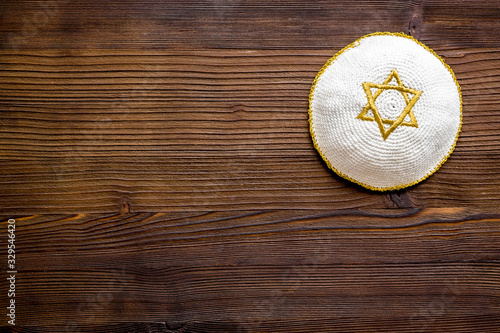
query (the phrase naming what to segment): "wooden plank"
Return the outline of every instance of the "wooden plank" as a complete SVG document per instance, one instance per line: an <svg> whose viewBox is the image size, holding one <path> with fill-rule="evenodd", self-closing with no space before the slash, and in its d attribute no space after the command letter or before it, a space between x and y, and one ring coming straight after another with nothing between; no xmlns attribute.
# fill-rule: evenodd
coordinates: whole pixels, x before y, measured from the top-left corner
<svg viewBox="0 0 500 333"><path fill-rule="evenodd" d="M367 331L425 331L494 332L499 326L500 214L473 214L461 208L410 210L353 211L349 213L292 211L189 214L175 213L111 215L107 214L45 215L17 217L16 245L19 250L17 284L18 321L20 326L35 326L56 332L66 328L86 330L122 323L124 328L143 322L164 322L168 328L185 326L185 332L212 331L244 332Z"/></svg>
<svg viewBox="0 0 500 333"><path fill-rule="evenodd" d="M8 1L2 2L4 20L0 30L4 47L12 49L86 49L90 48L121 49L167 49L240 48L277 49L330 47L336 43L346 43L355 36L359 36L372 31L376 25L379 29L392 30L407 29L410 17L408 13L413 4L410 0L373 3L369 1L319 1L313 2L285 1L197 0L171 1L167 2L150 0L139 3L130 0L117 2L53 0L43 4L29 1Z"/></svg>
<svg viewBox="0 0 500 333"><path fill-rule="evenodd" d="M499 89L500 43L496 33L500 28L500 0L291 1L191 0L173 1L7 0L0 2L0 227L5 231L7 218L16 218L16 321L16 328L0 322L1 332L386 332L500 332L500 210ZM410 32L443 56L458 76L464 95L464 127L456 151L440 171L418 186L387 194L371 193L340 179L327 169L312 146L307 127L307 97L314 76L330 56L360 36L375 31ZM2 278L0 304L7 304L8 281Z"/></svg>
<svg viewBox="0 0 500 333"><path fill-rule="evenodd" d="M500 47L500 41L492 31L500 30L500 7L497 0L462 0L458 2L450 0L431 1L427 0L355 1L286 1L196 0L168 1L146 0L139 3L134 0L106 2L95 0L83 0L17 1L9 0L1 2L0 45L5 49L162 49L243 48L269 49L340 48L362 35L376 31L408 32L414 15L418 16L422 32L421 37L424 42L435 41L454 47Z"/></svg>
<svg viewBox="0 0 500 333"><path fill-rule="evenodd" d="M366 191L341 179L327 169L314 149L308 131L307 112L308 94L313 78L332 53L316 50L280 51L239 50L213 51L156 52L76 51L66 54L56 51L20 51L14 55L9 51L0 52L0 108L4 111L0 120L0 145L2 165L0 172L0 210L4 213L38 213L42 209L63 213L121 211L123 204L131 211L182 211L270 209L341 209L399 207L392 196ZM456 151L440 171L423 183L407 191L404 207L476 206L495 210L500 199L500 151L496 142L500 140L499 77L500 53L498 49L438 49L454 69L462 86L464 101L464 126Z"/></svg>
<svg viewBox="0 0 500 333"><path fill-rule="evenodd" d="M139 266L144 259L168 253L168 258L150 263L151 267L157 264L161 266L210 266L247 264L252 265L292 265L309 257L327 256L329 263L353 264L434 262L436 258L448 262L470 260L464 259L463 254L474 253L474 260L493 261L499 256L497 243L498 214L489 214L470 212L461 208L441 208L437 209L378 210L326 211L291 210L265 211L157 213L110 215L79 214L75 215L38 215L16 219L20 236L16 241L22 252L20 264L29 256L30 261L19 269L42 270L46 267L56 264L62 269L71 269L74 264L72 257L79 257L79 265L98 268L131 263ZM247 256L254 247L259 246L259 256ZM53 255L60 258L57 263L53 263Z"/></svg>
<svg viewBox="0 0 500 333"><path fill-rule="evenodd" d="M490 33L500 28L500 4L498 0L475 1L473 0L463 1L422 0L417 2L420 4L422 27L421 37L427 43L437 42L452 47L462 47L466 45L470 47L497 47L499 41L495 33Z"/></svg>
<svg viewBox="0 0 500 333"><path fill-rule="evenodd" d="M178 331L167 328L166 323L161 322L155 323L147 323L125 323L101 325L78 325L70 323L64 327L58 326L41 327L37 326L18 326L14 327L0 326L0 330L3 332L12 332L35 333L58 332L68 333L77 332L107 333L111 332L118 333L128 333L132 332L137 333L174 333ZM223 327L222 325L217 328Z"/></svg>
<svg viewBox="0 0 500 333"><path fill-rule="evenodd" d="M445 330L461 333L478 332L498 332L495 316L473 316L467 315L456 317L431 318L430 325L428 319L425 314L422 318L414 318L411 325L406 319L390 319L383 316L376 321L360 321L353 324L349 319L327 318L307 319L283 321L272 321L260 320L259 332L338 332L334 330L339 327L349 332L377 332L377 330L390 330L397 328L399 332L439 332ZM38 333L47 332L81 332L104 333L112 332L159 333L176 333L180 332L199 333L214 332L245 333L256 332L252 329L257 325L252 324L246 325L233 322L223 322L219 321L205 322L190 321L183 323L176 323L171 326L178 329L170 329L166 328L167 323L160 322L154 323L128 323L101 325L69 325L63 328L55 326L45 327L22 326L12 330L8 327L0 327L13 332ZM440 306L434 302L431 307ZM440 311L431 308L430 312Z"/></svg>

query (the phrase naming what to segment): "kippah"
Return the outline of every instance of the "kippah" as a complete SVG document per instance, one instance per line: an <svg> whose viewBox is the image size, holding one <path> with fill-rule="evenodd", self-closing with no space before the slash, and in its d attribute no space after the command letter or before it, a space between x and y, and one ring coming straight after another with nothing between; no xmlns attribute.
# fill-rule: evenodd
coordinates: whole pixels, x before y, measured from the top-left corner
<svg viewBox="0 0 500 333"><path fill-rule="evenodd" d="M364 36L340 51L324 65L315 78L309 95L309 117L310 131L315 147L328 166L341 177L371 190L384 191L401 189L419 183L437 171L453 151L461 129L462 119L462 98L459 84L451 68L432 50L410 36L400 33L378 33Z"/></svg>

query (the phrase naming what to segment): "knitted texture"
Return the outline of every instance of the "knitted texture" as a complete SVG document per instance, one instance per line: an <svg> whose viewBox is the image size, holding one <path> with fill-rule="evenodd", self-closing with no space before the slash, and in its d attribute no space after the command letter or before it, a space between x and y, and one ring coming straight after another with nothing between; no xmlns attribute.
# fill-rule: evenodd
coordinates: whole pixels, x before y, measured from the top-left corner
<svg viewBox="0 0 500 333"><path fill-rule="evenodd" d="M415 184L425 179L439 169L453 151L460 132L462 121L462 101L460 87L450 67L434 52L423 44L404 34L376 33L364 36L342 50L329 60L318 74L311 89L309 108L310 131L316 148L331 169L344 178L370 189L381 191L401 189Z"/></svg>

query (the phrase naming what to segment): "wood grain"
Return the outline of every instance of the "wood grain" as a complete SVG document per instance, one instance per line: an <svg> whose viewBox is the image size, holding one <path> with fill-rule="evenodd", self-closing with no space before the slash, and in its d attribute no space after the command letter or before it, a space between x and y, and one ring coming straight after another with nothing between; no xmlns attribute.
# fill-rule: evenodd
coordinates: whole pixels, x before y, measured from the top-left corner
<svg viewBox="0 0 500 333"><path fill-rule="evenodd" d="M128 0L123 1L71 0L25 1L5 0L0 4L2 23L0 42L4 49L51 49L68 50L91 49L147 49L152 50L177 49L266 49L341 48L362 35L376 31L399 31L408 32L411 19L416 12L423 22L421 38L424 42L432 41L455 47L500 47L500 41L495 33L490 32L500 30L500 7L497 0L462 0L458 2L450 0L404 0L376 1L364 0L318 1L302 2L294 0L255 0L251 1L235 0L195 0L169 1L147 0L139 2Z"/></svg>
<svg viewBox="0 0 500 333"><path fill-rule="evenodd" d="M362 190L339 178L326 168L314 148L308 131L307 114L307 98L311 83L318 69L332 55L323 51L216 51L150 52L74 52L69 56L53 51L19 52L12 56L9 51L1 51L0 106L4 111L0 135L0 148L3 152L0 180L4 190L0 195L1 212L36 213L45 208L62 213L120 211L123 200L134 212L155 211L225 209L342 209L391 207L385 195ZM498 92L500 53L498 49L442 49L436 49L454 69L462 86L464 102L464 127L455 152L441 170L424 183L409 190L410 206L439 207L443 205L462 206L496 207L500 199L500 151L496 143L500 138L499 96Z"/></svg>
<svg viewBox="0 0 500 333"><path fill-rule="evenodd" d="M500 0L335 1L257 0L107 1L88 0L4 1L0 5L0 230L6 230L7 219L16 218L16 327L0 321L1 332L309 332L500 332L500 105L500 19ZM407 32L433 48L454 69L463 91L464 126L455 152L440 170L424 182L406 190L382 194L370 192L337 177L326 167L312 145L307 122L308 93L316 73L331 56L359 36L376 31ZM2 272L0 306L7 306L7 280ZM6 261L2 259L1 271L6 272Z"/></svg>
<svg viewBox="0 0 500 333"><path fill-rule="evenodd" d="M124 330L133 323L148 322L166 323L164 327L181 326L188 332L210 331L247 332L303 332L307 329L362 332L367 330L416 332L443 329L495 331L500 325L498 276L500 269L500 214L471 214L461 209L410 209L405 211L387 210L381 212L353 211L349 213L286 211L188 214L180 213L105 215L86 214L18 217L18 247L23 250L19 263L19 314L25 325L57 331L70 327L84 327L123 323ZM136 330L148 333L145 327Z"/></svg>

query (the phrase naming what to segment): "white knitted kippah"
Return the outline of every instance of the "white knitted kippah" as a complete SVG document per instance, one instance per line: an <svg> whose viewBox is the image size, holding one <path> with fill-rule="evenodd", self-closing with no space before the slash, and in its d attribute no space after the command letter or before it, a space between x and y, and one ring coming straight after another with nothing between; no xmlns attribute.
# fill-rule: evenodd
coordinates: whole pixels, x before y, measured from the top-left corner
<svg viewBox="0 0 500 333"><path fill-rule="evenodd" d="M309 111L310 132L316 148L329 167L342 177L372 190L384 191L404 188L422 181L439 169L453 151L462 124L462 101L460 87L450 67L431 49L409 36L398 33L375 33L362 37L339 52L325 64L316 77L310 92Z"/></svg>

